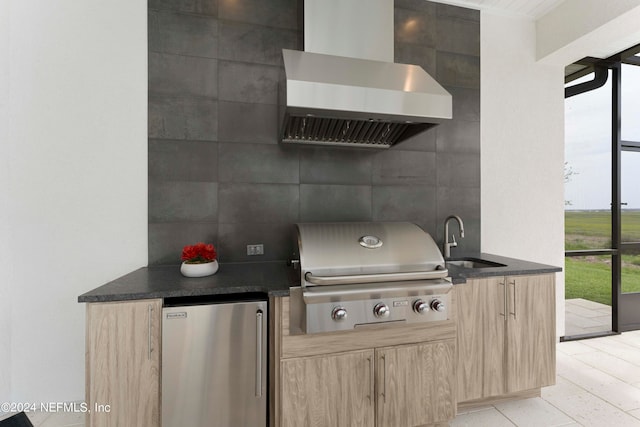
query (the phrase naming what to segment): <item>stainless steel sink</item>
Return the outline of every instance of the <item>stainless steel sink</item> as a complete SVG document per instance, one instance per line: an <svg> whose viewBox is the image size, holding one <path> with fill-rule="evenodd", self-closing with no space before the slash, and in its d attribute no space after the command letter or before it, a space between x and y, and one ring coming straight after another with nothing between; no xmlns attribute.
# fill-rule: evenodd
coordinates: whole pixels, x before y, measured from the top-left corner
<svg viewBox="0 0 640 427"><path fill-rule="evenodd" d="M463 259L446 261L447 266L451 265L464 268L473 269L481 268L485 268L506 267L506 265L499 263L480 259L472 258L465 258Z"/></svg>

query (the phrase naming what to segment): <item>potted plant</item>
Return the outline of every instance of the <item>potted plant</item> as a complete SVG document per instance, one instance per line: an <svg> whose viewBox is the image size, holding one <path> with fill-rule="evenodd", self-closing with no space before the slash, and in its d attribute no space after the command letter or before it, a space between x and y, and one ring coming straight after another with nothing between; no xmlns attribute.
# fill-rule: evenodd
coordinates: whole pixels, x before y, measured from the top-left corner
<svg viewBox="0 0 640 427"><path fill-rule="evenodd" d="M193 245L184 246L182 253L182 264L180 270L183 275L187 277L202 277L212 275L216 273L218 269L217 254L213 244L207 244L200 242Z"/></svg>

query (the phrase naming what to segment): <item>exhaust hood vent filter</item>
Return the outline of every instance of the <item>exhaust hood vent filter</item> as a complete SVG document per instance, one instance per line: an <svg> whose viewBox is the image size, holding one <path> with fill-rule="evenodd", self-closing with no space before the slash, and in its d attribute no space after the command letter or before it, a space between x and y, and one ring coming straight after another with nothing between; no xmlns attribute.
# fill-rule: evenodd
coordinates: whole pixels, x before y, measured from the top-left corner
<svg viewBox="0 0 640 427"><path fill-rule="evenodd" d="M412 124L401 122L395 122L358 119L326 118L310 116L296 116L288 115L285 119L282 142L287 143L302 143L332 145L344 145L374 148L388 148L392 145L426 129L431 126L427 124Z"/></svg>

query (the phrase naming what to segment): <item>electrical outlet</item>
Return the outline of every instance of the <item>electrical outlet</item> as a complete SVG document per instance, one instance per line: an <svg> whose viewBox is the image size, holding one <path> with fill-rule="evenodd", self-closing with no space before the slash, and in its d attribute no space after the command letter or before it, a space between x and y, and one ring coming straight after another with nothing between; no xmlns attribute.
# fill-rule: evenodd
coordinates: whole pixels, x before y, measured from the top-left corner
<svg viewBox="0 0 640 427"><path fill-rule="evenodd" d="M247 254L248 256L259 255L264 255L264 248L263 244L257 244L253 245L247 245Z"/></svg>

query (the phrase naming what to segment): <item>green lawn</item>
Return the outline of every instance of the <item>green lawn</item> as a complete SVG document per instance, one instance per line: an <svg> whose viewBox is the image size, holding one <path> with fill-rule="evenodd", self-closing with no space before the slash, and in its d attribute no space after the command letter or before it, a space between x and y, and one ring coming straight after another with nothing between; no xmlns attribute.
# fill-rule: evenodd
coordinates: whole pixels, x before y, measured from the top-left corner
<svg viewBox="0 0 640 427"><path fill-rule="evenodd" d="M570 235L586 235L584 236L610 237L611 225L611 213L608 211L565 211L565 234Z"/></svg>
<svg viewBox="0 0 640 427"><path fill-rule="evenodd" d="M610 256L590 256L592 257L565 258L565 298L582 298L610 305L611 301L611 277ZM611 217L609 212L601 211L565 211L565 250L594 249L602 249L611 247L610 239ZM640 255L623 255L622 282L623 292L640 292ZM624 211L623 216L623 241L640 241L640 211Z"/></svg>
<svg viewBox="0 0 640 427"><path fill-rule="evenodd" d="M603 263L587 262L582 259L572 258L565 258L565 299L582 298L597 302L604 304L611 305L611 271L610 267Z"/></svg>
<svg viewBox="0 0 640 427"><path fill-rule="evenodd" d="M601 303L611 305L611 268L606 263L608 257L593 257L597 259L588 261L583 258L565 258L565 299L582 298ZM640 292L640 267L622 267L622 276L623 292Z"/></svg>

